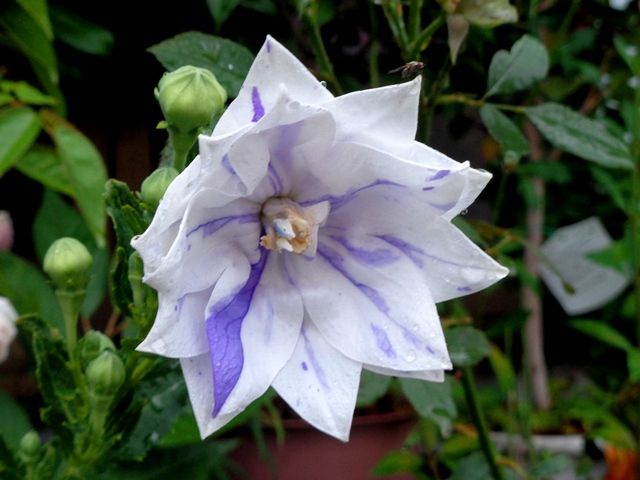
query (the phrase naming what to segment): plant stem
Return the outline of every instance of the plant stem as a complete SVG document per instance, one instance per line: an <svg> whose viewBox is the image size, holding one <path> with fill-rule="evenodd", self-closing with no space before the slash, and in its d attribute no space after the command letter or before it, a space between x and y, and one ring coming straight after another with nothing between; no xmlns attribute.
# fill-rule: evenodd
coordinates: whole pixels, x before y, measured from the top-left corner
<svg viewBox="0 0 640 480"><path fill-rule="evenodd" d="M494 480L503 480L503 475L497 464L495 451L492 443L489 437L488 431L484 415L478 400L477 390L475 384L473 371L471 367L463 367L462 383L466 400L473 420L478 431L478 437L482 451L488 464Z"/></svg>
<svg viewBox="0 0 640 480"><path fill-rule="evenodd" d="M405 61L409 61L409 41L402 13L402 4L395 0L385 0L382 4L382 8L396 43L400 49L401 55Z"/></svg>
<svg viewBox="0 0 640 480"><path fill-rule="evenodd" d="M322 38L319 25L317 21L317 16L306 11L303 15L303 19L307 27L311 34L310 39L312 49L321 73L336 94L340 96L343 92L343 89L335 75L333 65L326 51Z"/></svg>
<svg viewBox="0 0 640 480"><path fill-rule="evenodd" d="M411 0L409 8L409 36L412 42L413 42L418 35L420 29L421 23L421 16L423 4L423 0Z"/></svg>
<svg viewBox="0 0 640 480"><path fill-rule="evenodd" d="M444 14L440 14L424 29L417 35L413 37L411 46L410 57L415 60L419 59L421 52L425 49L434 33L445 23L446 17Z"/></svg>
<svg viewBox="0 0 640 480"><path fill-rule="evenodd" d="M56 296L62 311L65 325L66 340L69 357L73 360L75 357L75 348L77 341L77 335L78 321L80 309L85 296L85 290L76 291L56 290Z"/></svg>
<svg viewBox="0 0 640 480"><path fill-rule="evenodd" d="M197 131L186 133L181 132L170 126L168 128L169 138L174 151L174 161L173 165L180 173L187 165L187 161L189 152L193 146L197 138Z"/></svg>
<svg viewBox="0 0 640 480"><path fill-rule="evenodd" d="M380 86L379 64L378 59L380 51L380 43L378 39L378 21L375 7L373 2L369 2L369 13L371 36L371 41L369 51L369 68L370 86L373 88Z"/></svg>

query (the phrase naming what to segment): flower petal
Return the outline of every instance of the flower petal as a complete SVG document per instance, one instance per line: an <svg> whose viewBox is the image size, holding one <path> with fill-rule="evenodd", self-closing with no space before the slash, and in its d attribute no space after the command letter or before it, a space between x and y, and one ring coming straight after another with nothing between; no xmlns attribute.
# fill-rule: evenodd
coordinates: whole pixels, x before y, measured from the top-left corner
<svg viewBox="0 0 640 480"><path fill-rule="evenodd" d="M325 227L321 230L316 259L291 258L295 282L299 287L310 318L328 342L348 357L360 362L389 369L406 371L451 368L438 315L422 275L410 260L381 240L371 236L365 243L353 243L351 239L340 236L341 231L335 230L330 235Z"/></svg>
<svg viewBox="0 0 640 480"><path fill-rule="evenodd" d="M386 152L401 156L407 156L411 154L413 141L416 134L421 77L417 77L415 80L399 84L349 93L336 98L323 105L335 118L339 135L336 140L367 144Z"/></svg>
<svg viewBox="0 0 640 480"><path fill-rule="evenodd" d="M214 129L213 136L223 135L236 130L249 123L260 121L269 111L276 102L281 84L285 84L287 91L293 99L303 104L316 105L330 100L333 96L309 71L302 63L278 42L269 35L252 65L237 97L229 106Z"/></svg>
<svg viewBox="0 0 640 480"><path fill-rule="evenodd" d="M486 254L453 225L443 218L425 209L423 195L392 187L379 187L362 191L347 204L330 214L325 230L330 232L333 227L344 236L359 242L369 242L372 237L383 241L385 248L396 254L401 254L422 272L424 280L436 303L469 294L488 287L508 274L508 270Z"/></svg>
<svg viewBox="0 0 640 480"><path fill-rule="evenodd" d="M239 273L232 269L225 273L214 289L208 306L207 333L210 349L214 390L213 416L221 416L242 411L248 404L263 394L291 355L299 336L303 314L301 298L292 285L282 265L284 257L263 250L260 260L253 264L245 278L246 271Z"/></svg>
<svg viewBox="0 0 640 480"><path fill-rule="evenodd" d="M360 376L361 364L345 356L329 344L310 320L306 318L303 323L302 330L294 351L290 359L274 379L273 386L278 393L299 415L318 429L343 441L348 440L351 423L356 401Z"/></svg>
<svg viewBox="0 0 640 480"><path fill-rule="evenodd" d="M367 370L380 374L390 376L394 376L404 378L410 378L435 382L443 382L445 377L444 370L440 369L434 370L412 371L403 371L393 370L375 366L367 365L362 366Z"/></svg>

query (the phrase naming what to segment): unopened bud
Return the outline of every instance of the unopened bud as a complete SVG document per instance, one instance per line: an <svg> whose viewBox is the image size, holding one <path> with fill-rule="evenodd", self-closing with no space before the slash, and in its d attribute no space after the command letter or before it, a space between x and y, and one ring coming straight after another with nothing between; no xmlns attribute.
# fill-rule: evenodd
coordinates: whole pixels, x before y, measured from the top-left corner
<svg viewBox="0 0 640 480"><path fill-rule="evenodd" d="M10 250L13 244L13 240L14 234L13 226L11 218L8 212L0 210L0 251L6 251Z"/></svg>
<svg viewBox="0 0 640 480"><path fill-rule="evenodd" d="M78 344L79 358L82 365L87 366L103 352L107 350L114 351L115 353L115 346L110 338L101 332L93 330L91 330L81 338Z"/></svg>
<svg viewBox="0 0 640 480"><path fill-rule="evenodd" d="M40 452L41 446L41 441L39 435L34 431L28 431L22 438L20 442L19 452L21 459L27 463L36 460Z"/></svg>
<svg viewBox="0 0 640 480"><path fill-rule="evenodd" d="M164 194L173 180L178 176L178 172L174 167L165 166L157 169L142 182L140 194L143 201L155 210Z"/></svg>
<svg viewBox="0 0 640 480"><path fill-rule="evenodd" d="M10 301L4 297L0 297L0 363L4 362L7 358L9 354L11 344L16 337L17 331L15 324L17 317L17 313Z"/></svg>
<svg viewBox="0 0 640 480"><path fill-rule="evenodd" d="M86 375L90 390L94 393L100 396L113 396L124 382L126 374L124 365L117 353L110 350L105 350L95 359L89 365L86 371Z"/></svg>
<svg viewBox="0 0 640 480"><path fill-rule="evenodd" d="M221 112L227 99L227 93L217 80L214 74L208 70L192 66L184 66L172 72L165 73L159 83L155 93L168 125L184 133L193 131L201 127L208 127L214 116Z"/></svg>
<svg viewBox="0 0 640 480"><path fill-rule="evenodd" d="M69 237L65 237L55 241L49 248L45 256L43 264L43 269L53 281L57 288L68 291L81 290L85 288L89 280L90 271L93 261L92 256L84 245L76 239Z"/></svg>

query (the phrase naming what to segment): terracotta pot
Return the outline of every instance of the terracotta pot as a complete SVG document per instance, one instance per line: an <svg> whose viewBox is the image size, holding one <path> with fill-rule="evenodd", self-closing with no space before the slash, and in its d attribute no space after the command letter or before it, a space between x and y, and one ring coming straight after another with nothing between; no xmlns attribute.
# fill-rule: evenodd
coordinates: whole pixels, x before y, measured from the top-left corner
<svg viewBox="0 0 640 480"><path fill-rule="evenodd" d="M278 446L272 429L265 427L265 437L272 456L272 466L260 456L253 440L245 440L241 446L233 452L232 458L246 474L235 478L251 480L362 480L374 479L372 471L382 457L389 452L400 448L416 421L412 411L403 411L383 414L366 416L354 418L349 442L343 443L315 429L302 420L282 420L286 431L285 444ZM390 480L413 480L413 475L397 475L383 477Z"/></svg>

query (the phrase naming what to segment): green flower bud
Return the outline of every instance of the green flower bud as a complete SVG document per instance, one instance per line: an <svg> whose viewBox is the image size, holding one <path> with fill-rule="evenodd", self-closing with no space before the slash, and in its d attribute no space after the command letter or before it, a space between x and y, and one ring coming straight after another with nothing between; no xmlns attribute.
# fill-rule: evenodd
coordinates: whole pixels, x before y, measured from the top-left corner
<svg viewBox="0 0 640 480"><path fill-rule="evenodd" d="M29 463L37 458L40 452L41 446L41 441L39 435L34 431L28 431L22 438L20 442L19 453L20 457L25 463Z"/></svg>
<svg viewBox="0 0 640 480"><path fill-rule="evenodd" d="M166 166L168 167L161 167L156 170L142 182L140 193L141 197L144 202L155 210L164 194L172 181L178 176L178 172L175 168Z"/></svg>
<svg viewBox="0 0 640 480"><path fill-rule="evenodd" d="M190 132L199 128L208 126L215 115L221 112L227 99L227 93L217 80L214 74L206 69L190 66L184 66L172 72L165 73L159 83L155 93L169 126L175 128L181 132Z"/></svg>
<svg viewBox="0 0 640 480"><path fill-rule="evenodd" d="M116 352L109 350L105 350L95 359L90 363L86 370L86 376L90 391L97 396L102 397L112 397L124 382L126 375L124 364Z"/></svg>
<svg viewBox="0 0 640 480"><path fill-rule="evenodd" d="M93 262L93 258L85 246L75 238L65 237L57 240L50 246L45 256L43 264L43 268L52 280L58 289L70 291L79 290L83 290L86 286L89 280L90 270Z"/></svg>
<svg viewBox="0 0 640 480"><path fill-rule="evenodd" d="M103 352L106 350L115 351L115 346L110 338L101 332L93 330L91 330L81 338L78 344L79 359L83 366L87 366Z"/></svg>

